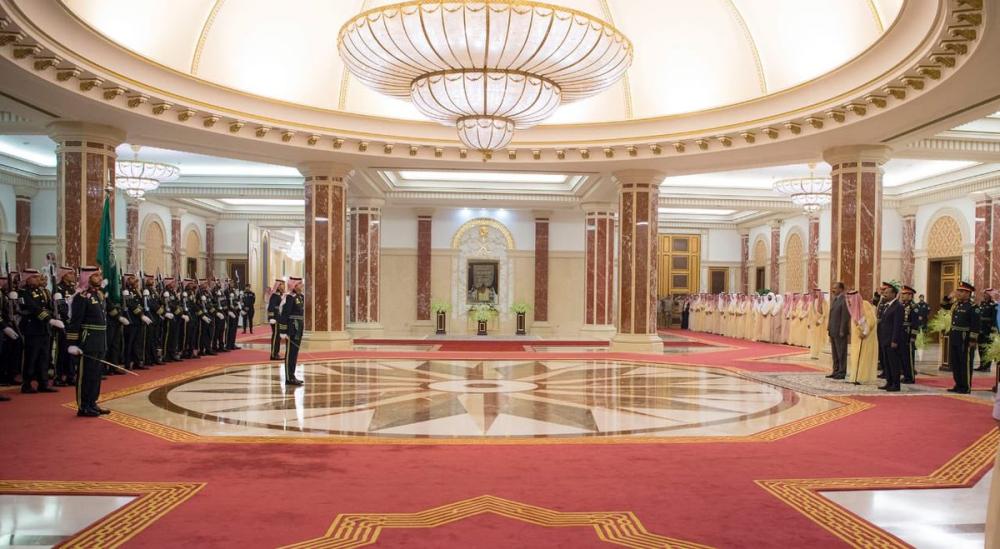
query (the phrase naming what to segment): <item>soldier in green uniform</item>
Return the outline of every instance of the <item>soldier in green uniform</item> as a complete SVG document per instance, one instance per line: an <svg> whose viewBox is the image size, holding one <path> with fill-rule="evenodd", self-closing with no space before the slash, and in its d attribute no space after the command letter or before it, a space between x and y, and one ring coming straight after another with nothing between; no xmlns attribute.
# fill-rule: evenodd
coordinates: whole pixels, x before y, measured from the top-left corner
<svg viewBox="0 0 1000 549"><path fill-rule="evenodd" d="M280 337L286 328L283 324L279 324L280 310L282 300L285 289L285 281L277 278L271 290L267 308L267 318L272 332L270 358L272 360L280 360L280 353L281 341Z"/></svg>
<svg viewBox="0 0 1000 549"><path fill-rule="evenodd" d="M199 279L200 286L197 292L198 315L200 322L199 342L201 356L213 356L216 354L213 347L214 333L215 311L213 298L207 279Z"/></svg>
<svg viewBox="0 0 1000 549"><path fill-rule="evenodd" d="M22 378L21 393L56 392L57 390L48 386L48 371L51 359L51 329L64 330L65 326L63 322L52 317L52 302L48 293L43 286L40 273L34 269L26 269L21 275L22 287L19 293L20 331L24 339L24 351L22 357ZM30 385L33 380L37 381L37 390Z"/></svg>
<svg viewBox="0 0 1000 549"><path fill-rule="evenodd" d="M53 297L55 317L65 323L70 315L69 304L76 291L77 282L75 269L63 266L58 269L56 276L57 280ZM59 386L75 385L75 378L76 374L74 366L75 361L66 352L68 345L64 330L56 332L55 379L52 385Z"/></svg>
<svg viewBox="0 0 1000 549"><path fill-rule="evenodd" d="M956 290L957 299L952 308L952 322L949 334L949 363L952 369L955 386L947 391L963 394L968 394L971 390L972 368L973 353L977 347L979 317L975 307L970 300L971 295L975 292L974 286L967 282L962 282Z"/></svg>
<svg viewBox="0 0 1000 549"><path fill-rule="evenodd" d="M280 323L287 327L287 333L281 335L282 339L288 339L285 361L285 373L286 385L300 385L304 383L295 377L295 372L297 365L297 357L303 335L304 313L304 300L302 278L291 277L288 284L289 292L285 297L281 310Z"/></svg>
<svg viewBox="0 0 1000 549"><path fill-rule="evenodd" d="M925 296L922 294L918 296L918 300L914 304L914 308L916 315L916 327L918 331L923 331L929 321L930 311L930 305L925 301Z"/></svg>
<svg viewBox="0 0 1000 549"><path fill-rule="evenodd" d="M902 384L915 384L916 371L915 366L915 349L916 337L919 330L919 322L916 307L913 301L914 289L908 285L903 285L899 296L899 300L903 307L903 337L905 348L900 350L902 361Z"/></svg>
<svg viewBox="0 0 1000 549"><path fill-rule="evenodd" d="M979 326L978 347L980 359L980 367L975 370L988 373L991 369L992 362L986 360L986 352L994 337L997 332L997 305L993 300L992 295L994 290L991 288L984 291L978 306L977 311L979 315Z"/></svg>
<svg viewBox="0 0 1000 549"><path fill-rule="evenodd" d="M67 338L70 343L68 353L79 358L79 372L77 386L77 415L83 417L97 417L111 412L98 406L97 401L100 394L101 378L104 366L100 361L107 351L107 317L105 299L101 291L103 276L97 267L82 267L80 290L71 305L70 324L67 329Z"/></svg>
<svg viewBox="0 0 1000 549"><path fill-rule="evenodd" d="M124 277L125 282L122 291L122 312L119 316L119 322L123 324L124 337L123 356L123 364L128 369L147 369L143 363L144 351L144 336L146 329L146 324L141 320L144 315L142 298L138 285L138 280L134 274L125 272Z"/></svg>
<svg viewBox="0 0 1000 549"><path fill-rule="evenodd" d="M0 375L0 385L15 385L16 369L21 364L22 344L22 339L18 329L18 293L13 289L16 285L16 273L11 273L0 278L0 333ZM0 395L0 401L10 399L4 395Z"/></svg>

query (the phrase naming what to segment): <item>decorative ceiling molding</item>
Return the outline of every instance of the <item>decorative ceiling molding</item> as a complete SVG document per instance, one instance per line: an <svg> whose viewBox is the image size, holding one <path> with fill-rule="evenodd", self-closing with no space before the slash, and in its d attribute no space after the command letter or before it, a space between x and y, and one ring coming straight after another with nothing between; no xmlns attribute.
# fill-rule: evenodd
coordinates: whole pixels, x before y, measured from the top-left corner
<svg viewBox="0 0 1000 549"><path fill-rule="evenodd" d="M732 210L759 210L782 211L797 211L802 209L788 199L778 198L746 198L735 196L718 195L710 196L705 195L697 196L672 194L661 187L659 202L659 207L676 207L709 208Z"/></svg>
<svg viewBox="0 0 1000 549"><path fill-rule="evenodd" d="M574 206L580 202L579 198L574 196L554 194L498 193L450 192L418 191L392 191L385 194L386 200L394 202L393 205L410 201L455 202L464 202L472 206L478 205L482 201L538 203L543 202L565 205Z"/></svg>
<svg viewBox="0 0 1000 549"><path fill-rule="evenodd" d="M161 185L155 192L155 196L174 198L210 198L214 199L227 198L261 198L284 199L304 199L304 187L279 187L249 186L241 187L230 185L207 185L189 184L182 179L177 182Z"/></svg>
<svg viewBox="0 0 1000 549"><path fill-rule="evenodd" d="M900 150L894 153L895 157L958 160L972 160L982 162L1000 162L1000 135L994 134L979 134L974 137L970 135L956 137L955 132L945 132L934 137L918 140L905 149Z"/></svg>

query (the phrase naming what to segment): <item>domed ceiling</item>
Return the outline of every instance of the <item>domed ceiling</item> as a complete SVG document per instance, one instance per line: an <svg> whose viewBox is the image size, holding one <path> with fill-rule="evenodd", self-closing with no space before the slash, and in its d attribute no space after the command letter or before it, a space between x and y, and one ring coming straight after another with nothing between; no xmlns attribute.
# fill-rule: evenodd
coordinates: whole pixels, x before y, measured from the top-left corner
<svg viewBox="0 0 1000 549"><path fill-rule="evenodd" d="M554 124L618 121L692 112L742 102L783 91L836 69L871 46L892 25L904 0L554 0L556 4L587 12L615 24L635 45L634 63L621 83L596 97L562 107L547 123ZM336 39L341 25L360 11L393 2L386 0L172 0L167 10L162 0L63 0L64 4L87 25L132 52L174 70L228 88L309 107L404 119L424 119L409 103L377 95L347 74L337 52Z"/></svg>

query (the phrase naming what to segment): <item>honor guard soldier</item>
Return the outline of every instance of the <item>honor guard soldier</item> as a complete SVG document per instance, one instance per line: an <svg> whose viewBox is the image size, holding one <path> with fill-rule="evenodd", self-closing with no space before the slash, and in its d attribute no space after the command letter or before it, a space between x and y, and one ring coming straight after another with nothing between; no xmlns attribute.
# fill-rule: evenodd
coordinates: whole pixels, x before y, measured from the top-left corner
<svg viewBox="0 0 1000 549"><path fill-rule="evenodd" d="M192 292L194 288L194 281L189 278L185 278L182 282L181 291L179 297L179 321L181 342L179 346L180 356L183 359L194 358L194 342L192 326L198 323L192 321L193 305L193 297Z"/></svg>
<svg viewBox="0 0 1000 549"><path fill-rule="evenodd" d="M146 300L147 316L150 320L147 341L147 352L146 357L148 366L166 364L163 360L163 322L165 311L162 300L153 275L145 274L143 295Z"/></svg>
<svg viewBox="0 0 1000 549"><path fill-rule="evenodd" d="M246 334L248 329L251 334L253 334L254 317L255 313L256 295L252 290L250 285L246 285L242 295L243 317L243 333Z"/></svg>
<svg viewBox="0 0 1000 549"><path fill-rule="evenodd" d="M237 350L240 348L236 346L236 338L240 320L240 316L242 313L242 304L241 297L235 286L227 283L227 285L224 293L228 310L227 315L226 350Z"/></svg>
<svg viewBox="0 0 1000 549"><path fill-rule="evenodd" d="M180 354L178 350L178 345L181 339L178 324L180 313L179 299L176 293L175 278L168 277L163 280L163 290L160 295L162 299L163 316L162 325L162 355L164 362L175 362L180 360Z"/></svg>
<svg viewBox="0 0 1000 549"><path fill-rule="evenodd" d="M917 330L922 331L926 328L930 315L930 305L925 301L925 297L922 293L913 305L916 313L917 325Z"/></svg>
<svg viewBox="0 0 1000 549"><path fill-rule="evenodd" d="M901 351L902 363L902 384L915 384L916 371L915 366L915 352L916 338L919 331L919 323L916 305L913 301L915 291L911 286L903 285L898 298L903 307L903 342L905 346Z"/></svg>
<svg viewBox="0 0 1000 549"><path fill-rule="evenodd" d="M19 296L15 290L16 284L16 275L12 273L0 278L0 333L0 375L0 385L15 385L17 372L16 368L21 364L22 348L22 340L19 330L18 304ZM1 400L8 400L5 396Z"/></svg>
<svg viewBox="0 0 1000 549"><path fill-rule="evenodd" d="M53 297L55 317L66 323L70 313L70 302L76 292L77 283L75 269L63 266L58 269L56 276L57 281ZM75 378L76 374L74 366L75 362L67 352L68 345L65 330L56 332L56 348L55 379L52 385L59 386L75 385Z"/></svg>
<svg viewBox="0 0 1000 549"><path fill-rule="evenodd" d="M286 328L284 324L280 322L282 297L285 291L285 282L281 279L276 279L271 291L267 308L267 318L272 332L270 358L272 360L280 360L280 352L281 340L280 336L284 333Z"/></svg>
<svg viewBox="0 0 1000 549"><path fill-rule="evenodd" d="M133 273L124 273L124 282L122 293L122 312L118 318L123 327L124 339L122 363L126 369L147 369L143 363L144 353L144 337L146 326L142 319L144 315L143 302L138 284L138 280Z"/></svg>
<svg viewBox="0 0 1000 549"><path fill-rule="evenodd" d="M947 391L965 394L971 392L972 362L977 344L979 328L979 317L975 307L970 300L971 295L975 292L975 288L968 282L962 282L956 290L957 299L952 308L952 321L949 336L949 361L955 382L955 386Z"/></svg>
<svg viewBox="0 0 1000 549"><path fill-rule="evenodd" d="M52 317L52 303L47 292L43 286L40 273L33 268L21 272L22 287L19 293L20 331L24 339L24 347L22 363L22 380L21 393L57 392L48 386L48 371L51 359L51 329L65 330L64 323ZM30 385L32 380L37 381L37 390Z"/></svg>
<svg viewBox="0 0 1000 549"><path fill-rule="evenodd" d="M130 323L128 316L121 303L117 303L107 298L106 289L107 282L102 279L99 291L104 295L107 315L108 329L106 335L107 346L106 361L120 366L125 365L125 326ZM110 368L109 373L117 375L125 375L125 372L115 368Z"/></svg>
<svg viewBox="0 0 1000 549"><path fill-rule="evenodd" d="M67 338L70 343L68 352L79 359L77 390L78 417L97 417L111 412L98 406L97 401L100 394L101 378L104 366L100 361L107 351L107 320L105 299L101 291L103 276L97 267L82 267L81 272L79 290L71 305L70 323L67 329Z"/></svg>
<svg viewBox="0 0 1000 549"><path fill-rule="evenodd" d="M209 287L208 279L199 279L200 286L197 293L198 311L200 321L200 333L199 338L200 352L201 356L215 356L213 345L215 313L212 296Z"/></svg>
<svg viewBox="0 0 1000 549"><path fill-rule="evenodd" d="M304 300L302 278L291 277L288 284L289 293L285 296L281 311L280 323L287 325L287 333L282 335L282 339L287 339L288 343L285 360L285 373L286 385L300 385L304 383L295 377L295 372L297 365L297 357L303 335L304 313Z"/></svg>
<svg viewBox="0 0 1000 549"><path fill-rule="evenodd" d="M992 362L986 360L986 356L987 350L997 332L997 306L992 297L994 290L991 288L984 291L980 302L977 308L979 319L979 327L978 346L980 361L980 367L975 370L985 372L989 372L991 368Z"/></svg>
<svg viewBox="0 0 1000 549"><path fill-rule="evenodd" d="M214 340L214 346L217 352L229 352L225 340L226 339L228 315L229 312L222 286L222 281L217 279L215 285L213 299L215 305L217 321L215 325Z"/></svg>

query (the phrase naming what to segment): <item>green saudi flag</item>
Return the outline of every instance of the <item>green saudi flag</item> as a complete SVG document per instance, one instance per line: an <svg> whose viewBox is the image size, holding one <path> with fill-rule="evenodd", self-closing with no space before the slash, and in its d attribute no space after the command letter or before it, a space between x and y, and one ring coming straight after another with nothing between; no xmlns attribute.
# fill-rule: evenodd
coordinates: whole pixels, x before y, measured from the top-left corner
<svg viewBox="0 0 1000 549"><path fill-rule="evenodd" d="M115 256L113 244L113 227L111 221L111 206L110 195L106 195L104 204L96 257L97 266L101 268L104 278L109 282L105 289L108 299L115 303L121 303L121 295L120 280L117 270L117 262Z"/></svg>

